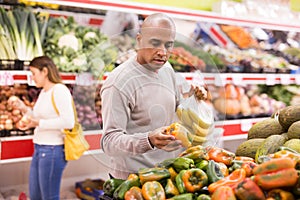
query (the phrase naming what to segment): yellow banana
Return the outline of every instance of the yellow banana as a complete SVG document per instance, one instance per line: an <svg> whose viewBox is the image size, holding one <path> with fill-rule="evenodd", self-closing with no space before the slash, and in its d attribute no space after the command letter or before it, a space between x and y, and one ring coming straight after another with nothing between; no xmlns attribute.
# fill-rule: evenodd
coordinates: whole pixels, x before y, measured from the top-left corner
<svg viewBox="0 0 300 200"><path fill-rule="evenodd" d="M190 133L189 132L188 137L194 147L196 145L201 145L205 142L207 141L206 137L204 137L198 136Z"/></svg>
<svg viewBox="0 0 300 200"><path fill-rule="evenodd" d="M198 136L205 137L208 135L209 131L209 129L205 129L201 127L197 124L194 122L193 121L192 127L193 133Z"/></svg>
<svg viewBox="0 0 300 200"><path fill-rule="evenodd" d="M192 127L192 123L193 123L190 117L189 116L188 110L186 109L182 109L181 122L182 122L184 126L191 128Z"/></svg>
<svg viewBox="0 0 300 200"><path fill-rule="evenodd" d="M181 107L177 107L176 112L177 116L180 121L182 120L182 108Z"/></svg>
<svg viewBox="0 0 300 200"><path fill-rule="evenodd" d="M205 129L208 129L210 127L211 123L207 122L206 122L199 117L193 110L189 109L187 109L187 112L191 120L197 124L201 127Z"/></svg>

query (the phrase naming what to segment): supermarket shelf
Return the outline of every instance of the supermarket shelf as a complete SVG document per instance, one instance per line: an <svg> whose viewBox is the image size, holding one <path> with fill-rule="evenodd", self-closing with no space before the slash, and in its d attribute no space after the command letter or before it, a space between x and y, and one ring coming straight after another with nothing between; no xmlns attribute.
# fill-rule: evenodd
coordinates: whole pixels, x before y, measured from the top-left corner
<svg viewBox="0 0 300 200"><path fill-rule="evenodd" d="M161 12L166 13L172 17L181 19L197 21L201 21L219 23L229 24L243 26L255 27L259 27L274 30L296 31L300 31L300 24L296 21L290 21L281 19L280 21L263 19L259 18L240 18L226 17L221 15L217 13L181 8L177 8L173 7L134 2L111 0L113 1L93 0L59 0L53 1L47 0L43 0L43 2L67 6L71 6L84 8L106 10L111 10L127 12L148 15L157 12ZM35 2L40 2L37 0L29 0Z"/></svg>
<svg viewBox="0 0 300 200"><path fill-rule="evenodd" d="M218 86L226 85L224 84L228 83L232 83L237 85L244 84L262 84L271 85L280 84L284 85L295 84L300 84L300 74L267 74L245 73L179 73L188 81L196 82L200 82L200 84L214 84ZM10 71L0 71L0 85L12 85L16 83L34 85L33 81L31 77L31 72L25 71L12 70ZM80 84L81 80L80 82L79 76L75 73L61 73L62 78L65 84ZM102 80L106 80L107 74L106 73Z"/></svg>
<svg viewBox="0 0 300 200"><path fill-rule="evenodd" d="M29 157L15 158L8 159L4 160L0 160L0 164L7 164L20 162L24 162L31 161L32 159L32 158L30 155ZM97 155L105 153L100 149L96 149L98 150L89 150L84 153L84 156L89 155Z"/></svg>
<svg viewBox="0 0 300 200"><path fill-rule="evenodd" d="M243 140L247 140L247 134L241 134L237 135L225 136L223 138L223 141L227 142L225 141Z"/></svg>
<svg viewBox="0 0 300 200"><path fill-rule="evenodd" d="M187 81L192 81L190 82L199 81L201 85L202 84L213 84L217 86L221 86L230 83L237 85L254 84L262 84L271 85L280 84L284 85L295 84L300 84L300 74L267 74L245 73L201 73L203 74L197 73L180 73L181 75L185 77Z"/></svg>
<svg viewBox="0 0 300 200"><path fill-rule="evenodd" d="M256 123L265 119L267 118L252 118L248 119L243 119L233 120L219 121L215 123L215 126L218 128L222 128L224 129L223 136L226 137L231 138L227 136L244 137L246 137L241 135L247 135L248 132L251 127ZM240 136L237 136L238 135Z"/></svg>
<svg viewBox="0 0 300 200"><path fill-rule="evenodd" d="M33 136L31 135L27 135L29 136L20 136L6 137L0 138L0 163L7 162L13 162L22 161L23 158L31 157L34 148L33 141L32 143ZM100 141L102 134L101 130L94 130L92 131L85 131L84 134L87 141L90 145L90 150L86 153L89 154L94 153L100 150L101 150L100 143Z"/></svg>
<svg viewBox="0 0 300 200"><path fill-rule="evenodd" d="M0 138L0 147L1 156L0 163L7 163L25 161L32 155L33 149L32 135L27 136L22 136L6 137ZM223 140L225 141L242 139L246 139L248 130L250 129L252 125L266 118L255 118L253 119L230 120L224 121L216 122L216 127L224 129L223 136ZM100 141L102 134L102 130L93 130L89 131L84 131L85 137L90 145L90 150L85 154L89 155L103 153L100 145Z"/></svg>
<svg viewBox="0 0 300 200"><path fill-rule="evenodd" d="M4 71L0 71L0 85L13 85L17 83L22 84L34 85L34 83L32 79L32 75L30 71L16 70L2 70ZM60 73L61 76L65 84L72 84L76 83L76 79L77 75L76 73Z"/></svg>

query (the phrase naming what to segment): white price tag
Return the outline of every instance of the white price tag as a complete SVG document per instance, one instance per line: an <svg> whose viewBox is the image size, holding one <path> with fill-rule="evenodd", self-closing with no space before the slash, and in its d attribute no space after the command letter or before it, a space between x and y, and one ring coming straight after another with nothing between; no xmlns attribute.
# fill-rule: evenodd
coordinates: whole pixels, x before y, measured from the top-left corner
<svg viewBox="0 0 300 200"><path fill-rule="evenodd" d="M276 76L273 74L267 74L266 77L266 85L275 85L276 81Z"/></svg>
<svg viewBox="0 0 300 200"><path fill-rule="evenodd" d="M252 120L241 120L241 131L246 132L248 132L253 125L252 122Z"/></svg>
<svg viewBox="0 0 300 200"><path fill-rule="evenodd" d="M32 73L28 72L30 73L27 73L27 84L30 86L35 86L35 83L32 76Z"/></svg>
<svg viewBox="0 0 300 200"><path fill-rule="evenodd" d="M243 75L241 74L232 74L232 80L234 85L241 85L243 82Z"/></svg>
<svg viewBox="0 0 300 200"><path fill-rule="evenodd" d="M202 74L198 73L193 73L192 76L192 84L197 85L202 85L200 86L205 85L204 80L204 78Z"/></svg>
<svg viewBox="0 0 300 200"><path fill-rule="evenodd" d="M216 73L214 77L215 79L215 85L218 86L225 86L226 84L227 75L217 74Z"/></svg>
<svg viewBox="0 0 300 200"><path fill-rule="evenodd" d="M94 82L92 74L87 72L83 72L85 73L81 73L76 76L76 81L75 81L77 85L88 86L92 85Z"/></svg>
<svg viewBox="0 0 300 200"><path fill-rule="evenodd" d="M280 80L282 85L287 85L291 84L291 82L290 75L288 74L281 74L280 76Z"/></svg>
<svg viewBox="0 0 300 200"><path fill-rule="evenodd" d="M14 81L13 74L11 72L7 71L1 71L0 74L0 85L14 85Z"/></svg>
<svg viewBox="0 0 300 200"><path fill-rule="evenodd" d="M295 81L297 85L300 85L300 74L297 74L295 77Z"/></svg>

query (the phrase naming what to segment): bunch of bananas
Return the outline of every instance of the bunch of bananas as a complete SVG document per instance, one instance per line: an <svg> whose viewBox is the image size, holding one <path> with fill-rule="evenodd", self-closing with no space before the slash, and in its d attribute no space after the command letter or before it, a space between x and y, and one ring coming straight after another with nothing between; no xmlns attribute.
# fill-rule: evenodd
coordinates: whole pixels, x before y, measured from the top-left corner
<svg viewBox="0 0 300 200"><path fill-rule="evenodd" d="M196 114L192 109L188 108L183 108L179 106L176 111L176 112L181 124L189 130L189 132L188 136L193 146L197 145L201 145L207 141L207 137L211 130L211 127L213 123L213 119L209 115L207 116L201 116Z"/></svg>

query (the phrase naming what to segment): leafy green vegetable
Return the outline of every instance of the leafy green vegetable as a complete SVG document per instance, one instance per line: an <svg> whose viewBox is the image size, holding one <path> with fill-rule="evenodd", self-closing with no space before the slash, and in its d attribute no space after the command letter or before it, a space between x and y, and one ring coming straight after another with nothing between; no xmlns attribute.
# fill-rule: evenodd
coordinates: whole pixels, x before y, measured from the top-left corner
<svg viewBox="0 0 300 200"><path fill-rule="evenodd" d="M292 86L278 85L271 86L265 85L258 85L260 93L265 93L272 98L276 99L275 100L284 102L287 106L290 105L291 99L296 95L287 88Z"/></svg>
<svg viewBox="0 0 300 200"><path fill-rule="evenodd" d="M72 17L65 18L61 17L56 18L50 18L49 21L45 41L43 45L45 52L45 54L52 58L61 71L68 72L91 72L95 77L100 79L104 72L114 62L117 57L117 49L109 40L105 35L101 34L98 28L82 26L77 24Z"/></svg>

